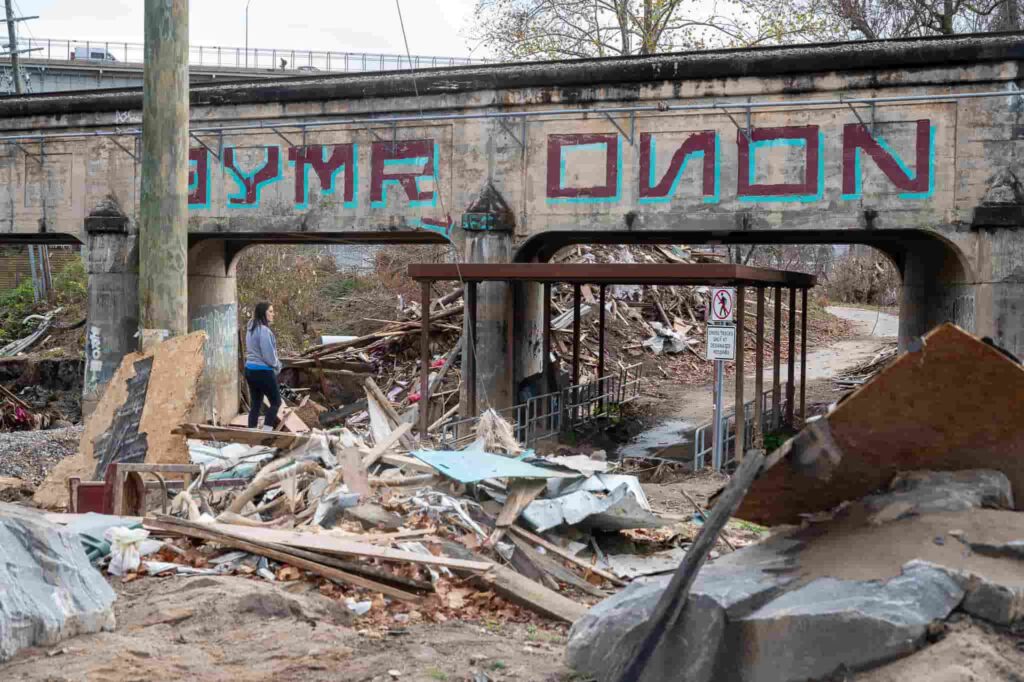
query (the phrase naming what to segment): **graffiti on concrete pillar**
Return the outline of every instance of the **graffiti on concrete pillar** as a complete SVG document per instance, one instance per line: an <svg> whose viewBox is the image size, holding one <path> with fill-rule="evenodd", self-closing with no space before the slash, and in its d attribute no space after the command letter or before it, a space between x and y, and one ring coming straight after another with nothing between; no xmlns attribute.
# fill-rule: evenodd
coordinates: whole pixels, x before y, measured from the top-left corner
<svg viewBox="0 0 1024 682"><path fill-rule="evenodd" d="M621 198L622 148L621 138L616 134L552 134L547 136L547 202L552 203L587 203L616 202ZM579 170L593 168L596 174L590 184L570 184L568 177L569 157L584 153L597 153L597 159L588 157L585 161L576 163L574 167Z"/></svg>
<svg viewBox="0 0 1024 682"><path fill-rule="evenodd" d="M929 120L918 120L916 124L915 145L915 171L911 171L903 160L886 142L881 135L873 134L861 123L844 125L843 138L843 199L860 199L862 195L861 151L866 152L878 168L897 189L902 190L898 197L906 199L918 199L931 197L934 193L935 159L935 130Z"/></svg>
<svg viewBox="0 0 1024 682"><path fill-rule="evenodd" d="M310 170L319 182L321 195L333 195L337 187L337 175L344 170L344 208L351 208L356 205L357 187L357 171L356 160L358 153L357 145L353 143L330 145L311 145L299 147L290 147L288 151L289 165L294 169L295 199L296 208L305 209L309 207Z"/></svg>
<svg viewBox="0 0 1024 682"><path fill-rule="evenodd" d="M793 201L807 202L822 200L824 187L824 136L816 125L794 127L758 128L737 131L738 160L737 165L738 176L737 191L739 200L750 202ZM795 182L770 183L757 181L757 151L768 147L792 147L798 149L803 156L802 179Z"/></svg>
<svg viewBox="0 0 1024 682"><path fill-rule="evenodd" d="M190 208L208 208L210 201L209 151L204 147L190 149L189 153L188 192L188 202Z"/></svg>
<svg viewBox="0 0 1024 682"><path fill-rule="evenodd" d="M372 147L370 199L372 208L383 208L387 206L387 188L392 185L398 185L403 191L410 207L434 207L437 201L437 186L438 149L435 140L423 139L398 142L375 142ZM429 191L422 188L419 182L430 179L433 185Z"/></svg>
<svg viewBox="0 0 1024 682"><path fill-rule="evenodd" d="M104 364L103 359L103 341L101 329L95 325L91 325L87 336L86 347L85 395L90 395L98 389L103 379Z"/></svg>
<svg viewBox="0 0 1024 682"><path fill-rule="evenodd" d="M670 202L676 194L688 162L692 160L700 163L701 190L705 203L717 203L719 199L719 176L720 160L718 134L714 131L702 131L690 135L672 151L667 170L657 179L656 174L657 158L656 137L653 133L640 133L639 184L639 203L663 203Z"/></svg>
<svg viewBox="0 0 1024 682"><path fill-rule="evenodd" d="M262 165L257 166L247 171L242 170L239 166L238 152L243 150L232 147L225 147L223 153L223 163L226 170L230 171L237 186L237 193L228 195L227 204L229 208L254 208L259 206L261 192L266 186L277 181L282 178L282 167L281 150L279 146L260 147L264 154Z"/></svg>

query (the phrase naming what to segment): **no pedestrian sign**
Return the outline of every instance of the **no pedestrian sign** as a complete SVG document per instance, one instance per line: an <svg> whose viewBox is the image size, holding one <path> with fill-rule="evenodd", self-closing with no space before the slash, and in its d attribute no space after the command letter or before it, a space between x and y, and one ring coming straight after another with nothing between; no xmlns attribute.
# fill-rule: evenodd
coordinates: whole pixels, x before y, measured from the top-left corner
<svg viewBox="0 0 1024 682"><path fill-rule="evenodd" d="M736 332L735 325L721 326L707 325L706 348L706 356L708 360L735 360Z"/></svg>
<svg viewBox="0 0 1024 682"><path fill-rule="evenodd" d="M734 320L736 299L736 290L731 288L712 288L711 293L710 322L717 323L731 322Z"/></svg>

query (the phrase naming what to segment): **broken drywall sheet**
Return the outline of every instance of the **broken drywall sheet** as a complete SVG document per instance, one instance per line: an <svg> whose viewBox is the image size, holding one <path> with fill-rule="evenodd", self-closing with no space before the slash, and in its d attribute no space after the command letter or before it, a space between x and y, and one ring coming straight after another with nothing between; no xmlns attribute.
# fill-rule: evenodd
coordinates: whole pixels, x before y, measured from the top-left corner
<svg viewBox="0 0 1024 682"><path fill-rule="evenodd" d="M136 434L146 434L144 462L155 464L189 464L190 459L185 436L171 433L171 429L185 421L194 402L198 380L204 368L203 350L208 336L202 331L165 341L146 353L134 353L126 355L91 416L87 419L77 454L62 461L53 469L38 489L33 499L39 506L52 509L65 507L67 503L67 479L72 476L92 481L97 471L97 457L111 441L104 437L113 427L128 428L134 419L133 390L138 394L142 382L130 383L146 365L145 360L151 361L149 379L144 388L145 399L136 429ZM141 445L141 439L137 437L122 441ZM128 449L128 456L138 459L138 450ZM112 452L109 457L116 458L125 453Z"/></svg>
<svg viewBox="0 0 1024 682"><path fill-rule="evenodd" d="M993 347L953 325L945 324L924 336L919 350L905 353L837 406L834 411L817 421L783 446L783 455L755 482L736 515L759 524L799 523L800 515L831 509L846 500L858 499L885 486L901 471L991 469L1003 472L1011 483L1018 510L1024 497L1024 431L1020 426L1020 406L1024 404L1024 369Z"/></svg>

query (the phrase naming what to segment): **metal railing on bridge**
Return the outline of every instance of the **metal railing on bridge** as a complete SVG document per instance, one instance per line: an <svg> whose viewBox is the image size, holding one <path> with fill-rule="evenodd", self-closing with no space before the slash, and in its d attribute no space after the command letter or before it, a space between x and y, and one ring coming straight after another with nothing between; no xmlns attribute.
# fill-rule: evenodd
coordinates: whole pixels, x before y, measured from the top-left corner
<svg viewBox="0 0 1024 682"><path fill-rule="evenodd" d="M382 54L324 50L307 50L189 45L189 64L194 67L233 68L280 72L284 75L308 72L370 72L486 64L488 60L474 58L414 55ZM144 63L144 44L131 42L37 38L18 38L18 50L27 51L24 58L82 62L92 65L114 65L138 66Z"/></svg>
<svg viewBox="0 0 1024 682"><path fill-rule="evenodd" d="M525 402L496 412L511 423L518 441L526 447L534 446L540 441L611 415L622 405L639 397L642 374L642 362L626 367L616 374L607 375L594 382L568 387L558 391L533 397ZM441 447L449 449L460 449L468 445L476 438L475 431L480 417L449 421L440 428Z"/></svg>

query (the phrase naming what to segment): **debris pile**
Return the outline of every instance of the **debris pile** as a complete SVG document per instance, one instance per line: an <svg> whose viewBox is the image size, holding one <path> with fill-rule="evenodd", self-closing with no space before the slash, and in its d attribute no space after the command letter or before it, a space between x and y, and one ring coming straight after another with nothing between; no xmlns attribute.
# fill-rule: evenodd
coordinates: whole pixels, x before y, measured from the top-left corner
<svg viewBox="0 0 1024 682"><path fill-rule="evenodd" d="M144 527L154 535L170 539L154 561L142 559L139 573L237 573L272 580L316 580L322 593L336 598L377 624L501 617L521 622L539 616L570 623L582 616L587 604L602 599L634 577L672 570L681 555L683 537L653 512L636 477L615 473L613 464L586 456L540 457L516 443L510 426L493 412L483 414L474 443L463 451L422 450L408 435L411 427L383 408L372 390L367 390L370 426L364 438L345 427L299 434L182 423L174 432L190 437L189 450L201 473L172 497L168 513L145 518Z"/></svg>

